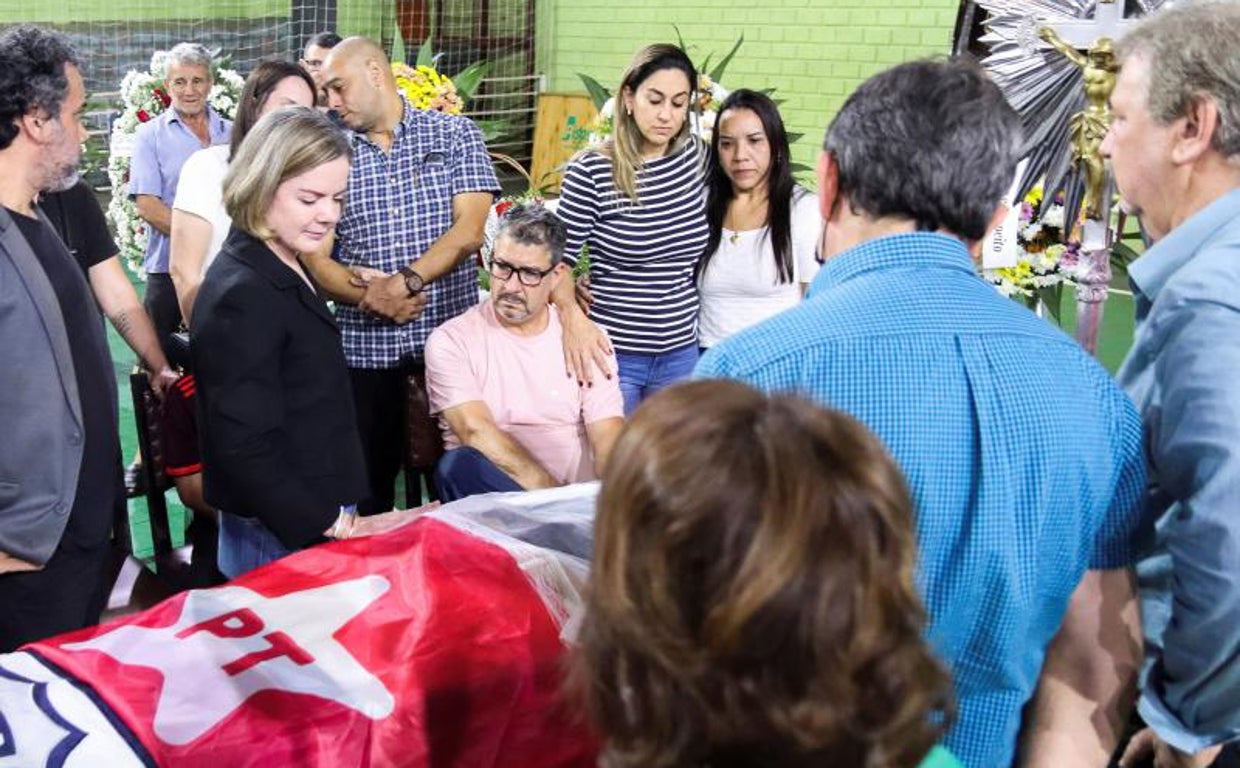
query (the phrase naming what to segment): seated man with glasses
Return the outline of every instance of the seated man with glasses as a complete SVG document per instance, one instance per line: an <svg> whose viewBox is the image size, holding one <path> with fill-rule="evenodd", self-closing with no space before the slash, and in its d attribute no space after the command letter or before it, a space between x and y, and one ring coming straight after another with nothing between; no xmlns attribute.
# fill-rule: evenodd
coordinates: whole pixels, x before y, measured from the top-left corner
<svg viewBox="0 0 1240 768"><path fill-rule="evenodd" d="M538 489L595 479L600 474L623 420L623 404L617 378L601 379L584 388L564 372L561 322L549 299L559 281L570 278L568 265L562 262L567 233L564 223L539 203L514 206L502 219L488 270L491 278L490 299L438 327L425 345L427 385L431 412L439 417L447 451L440 461L434 481L444 502L478 493Z"/></svg>

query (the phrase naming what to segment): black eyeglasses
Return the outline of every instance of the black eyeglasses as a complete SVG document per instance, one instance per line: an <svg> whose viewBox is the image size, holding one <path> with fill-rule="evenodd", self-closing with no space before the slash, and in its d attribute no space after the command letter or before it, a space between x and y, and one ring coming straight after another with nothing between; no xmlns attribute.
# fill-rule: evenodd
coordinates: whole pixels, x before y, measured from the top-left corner
<svg viewBox="0 0 1240 768"><path fill-rule="evenodd" d="M554 265L544 270L540 270L530 267L519 267L493 257L489 266L489 273L497 280L502 282L507 280L515 271L521 284L531 288L539 285L545 277L555 269Z"/></svg>

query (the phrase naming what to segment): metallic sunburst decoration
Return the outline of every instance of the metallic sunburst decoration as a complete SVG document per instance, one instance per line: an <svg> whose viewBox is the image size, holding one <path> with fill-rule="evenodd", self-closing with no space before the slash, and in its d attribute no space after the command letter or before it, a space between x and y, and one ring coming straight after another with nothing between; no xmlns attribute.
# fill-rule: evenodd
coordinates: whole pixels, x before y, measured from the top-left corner
<svg viewBox="0 0 1240 768"><path fill-rule="evenodd" d="M1101 37L1119 38L1126 24L1175 0L1115 0L1109 3L1096 0L978 0L977 5L989 14L981 41L989 50L981 62L1021 116L1025 132L1029 162L1019 187L1021 198L1040 180L1045 179L1045 194L1049 196L1064 191L1066 221L1076 221L1084 191L1084 173L1072 163L1071 118L1086 107L1082 69L1041 39L1040 32L1045 25L1061 33L1063 38L1083 52Z"/></svg>

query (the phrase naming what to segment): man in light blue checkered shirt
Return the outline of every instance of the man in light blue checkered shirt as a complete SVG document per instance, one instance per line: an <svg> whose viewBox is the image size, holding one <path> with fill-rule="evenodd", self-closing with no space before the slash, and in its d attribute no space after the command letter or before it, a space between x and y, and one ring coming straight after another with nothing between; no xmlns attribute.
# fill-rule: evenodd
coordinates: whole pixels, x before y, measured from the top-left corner
<svg viewBox="0 0 1240 768"><path fill-rule="evenodd" d="M818 169L826 261L803 304L712 348L699 363L697 375L734 377L769 390L798 391L858 418L880 436L903 469L916 504L920 562L919 580L930 618L927 636L954 677L959 715L944 744L970 768L997 768L1013 764L1019 746L1032 765L1105 765L1129 712L1140 649L1131 569L1144 476L1139 418L1133 406L1100 366L1063 333L997 292L977 276L973 259L986 232L1005 212L998 204L1013 176L1021 142L1018 116L975 64L924 60L899 66L867 81L850 97L830 127Z"/></svg>
<svg viewBox="0 0 1240 768"><path fill-rule="evenodd" d="M329 105L353 131L353 157L345 209L338 226L334 259L345 266L369 268L385 275L371 281L360 298L339 271L315 270L332 296L354 298L357 305L339 304L337 310L370 477L372 497L362 505L363 513L381 512L393 507L395 478L401 467L407 418L405 376L421 371L424 343L435 328L478 302L476 273L472 258L482 242L486 219L499 185L479 129L468 118L412 108L398 92L388 59L373 41L354 36L335 46L324 63L322 78ZM391 321L385 308L402 301L413 301L412 307Z"/></svg>

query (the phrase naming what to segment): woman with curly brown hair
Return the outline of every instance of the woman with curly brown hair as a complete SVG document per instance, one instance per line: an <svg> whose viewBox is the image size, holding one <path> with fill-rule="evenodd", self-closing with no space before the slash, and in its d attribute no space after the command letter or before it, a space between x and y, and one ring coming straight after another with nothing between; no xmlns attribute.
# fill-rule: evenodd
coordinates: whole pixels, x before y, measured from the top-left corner
<svg viewBox="0 0 1240 768"><path fill-rule="evenodd" d="M950 681L921 639L925 616L912 582L915 549L910 501L901 475L877 439L851 418L788 395L769 397L737 382L715 380L677 385L657 394L641 406L618 440L603 479L595 526L595 549L575 675L604 743L603 766L835 766L889 768L957 764L935 746L950 716Z"/></svg>

